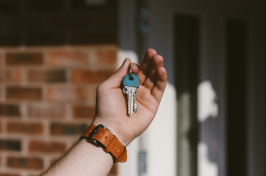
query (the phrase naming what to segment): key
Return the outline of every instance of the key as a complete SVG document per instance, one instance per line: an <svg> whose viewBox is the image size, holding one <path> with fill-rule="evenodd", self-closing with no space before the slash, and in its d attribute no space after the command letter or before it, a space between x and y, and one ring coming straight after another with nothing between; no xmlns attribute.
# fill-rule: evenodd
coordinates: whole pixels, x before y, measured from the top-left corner
<svg viewBox="0 0 266 176"><path fill-rule="evenodd" d="M132 116L133 112L137 112L138 111L138 107L136 103L136 92L139 86L140 82L138 76L132 73L132 77L130 80L130 74L129 74L124 77L122 82L123 86L123 93L127 94L127 101L128 115L131 116Z"/></svg>
<svg viewBox="0 0 266 176"><path fill-rule="evenodd" d="M131 68L130 69L130 74L126 75L123 79L122 83L123 87L123 93L127 94L127 103L128 115L131 116L132 116L133 112L137 112L138 111L138 107L136 103L136 92L139 86L140 82L140 81L137 75L132 73Z"/></svg>
<svg viewBox="0 0 266 176"><path fill-rule="evenodd" d="M134 99L133 103L134 103L133 107L133 111L136 113L138 111L138 107L136 101L136 91L134 95Z"/></svg>
<svg viewBox="0 0 266 176"><path fill-rule="evenodd" d="M126 95L127 93L127 101L128 115L131 116L132 116L134 109L134 96L136 89L135 87L125 86L124 87L123 91Z"/></svg>

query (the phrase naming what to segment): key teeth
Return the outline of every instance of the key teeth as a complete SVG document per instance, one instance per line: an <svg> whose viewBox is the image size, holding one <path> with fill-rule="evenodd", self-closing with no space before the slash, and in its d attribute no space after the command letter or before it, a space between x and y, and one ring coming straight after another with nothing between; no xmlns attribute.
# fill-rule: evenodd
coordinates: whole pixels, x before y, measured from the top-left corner
<svg viewBox="0 0 266 176"><path fill-rule="evenodd" d="M126 94L128 93L128 89L127 91L126 87L123 87L123 93Z"/></svg>
<svg viewBox="0 0 266 176"><path fill-rule="evenodd" d="M133 105L133 111L136 113L138 110L138 106L136 102L136 92L134 92L133 98L134 96Z"/></svg>
<svg viewBox="0 0 266 176"><path fill-rule="evenodd" d="M134 106L133 111L136 113L138 111L138 107L136 103L134 103Z"/></svg>

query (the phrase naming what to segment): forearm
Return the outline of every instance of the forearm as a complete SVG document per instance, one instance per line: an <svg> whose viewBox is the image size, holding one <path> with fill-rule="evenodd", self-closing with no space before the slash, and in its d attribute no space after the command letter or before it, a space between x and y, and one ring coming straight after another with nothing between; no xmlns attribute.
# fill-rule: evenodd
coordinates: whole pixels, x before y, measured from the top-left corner
<svg viewBox="0 0 266 176"><path fill-rule="evenodd" d="M40 175L43 176L74 176L72 175L79 176L87 176L91 175L96 176L105 176L109 173L111 168L113 165L113 161L112 156L108 153L104 152L102 148L101 147L97 147L89 143L84 139L79 141L65 154L65 155L50 168L44 173Z"/></svg>

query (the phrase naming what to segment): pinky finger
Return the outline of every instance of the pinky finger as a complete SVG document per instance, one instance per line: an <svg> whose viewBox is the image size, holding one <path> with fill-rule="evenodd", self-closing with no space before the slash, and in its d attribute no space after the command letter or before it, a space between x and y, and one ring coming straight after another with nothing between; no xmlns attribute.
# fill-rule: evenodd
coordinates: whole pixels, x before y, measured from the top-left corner
<svg viewBox="0 0 266 176"><path fill-rule="evenodd" d="M161 99L163 95L167 82L167 73L165 68L163 67L161 67L157 69L157 79L154 86L151 91L152 96L154 96L157 101L160 102Z"/></svg>

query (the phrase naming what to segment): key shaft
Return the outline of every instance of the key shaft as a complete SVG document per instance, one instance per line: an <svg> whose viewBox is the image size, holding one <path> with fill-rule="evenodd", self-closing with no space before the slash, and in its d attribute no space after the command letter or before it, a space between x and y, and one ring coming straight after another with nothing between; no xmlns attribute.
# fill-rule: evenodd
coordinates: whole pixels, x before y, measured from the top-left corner
<svg viewBox="0 0 266 176"><path fill-rule="evenodd" d="M134 95L136 91L136 87L125 86L125 89L127 89L127 101L128 111L128 115L131 116L133 115L134 107Z"/></svg>

